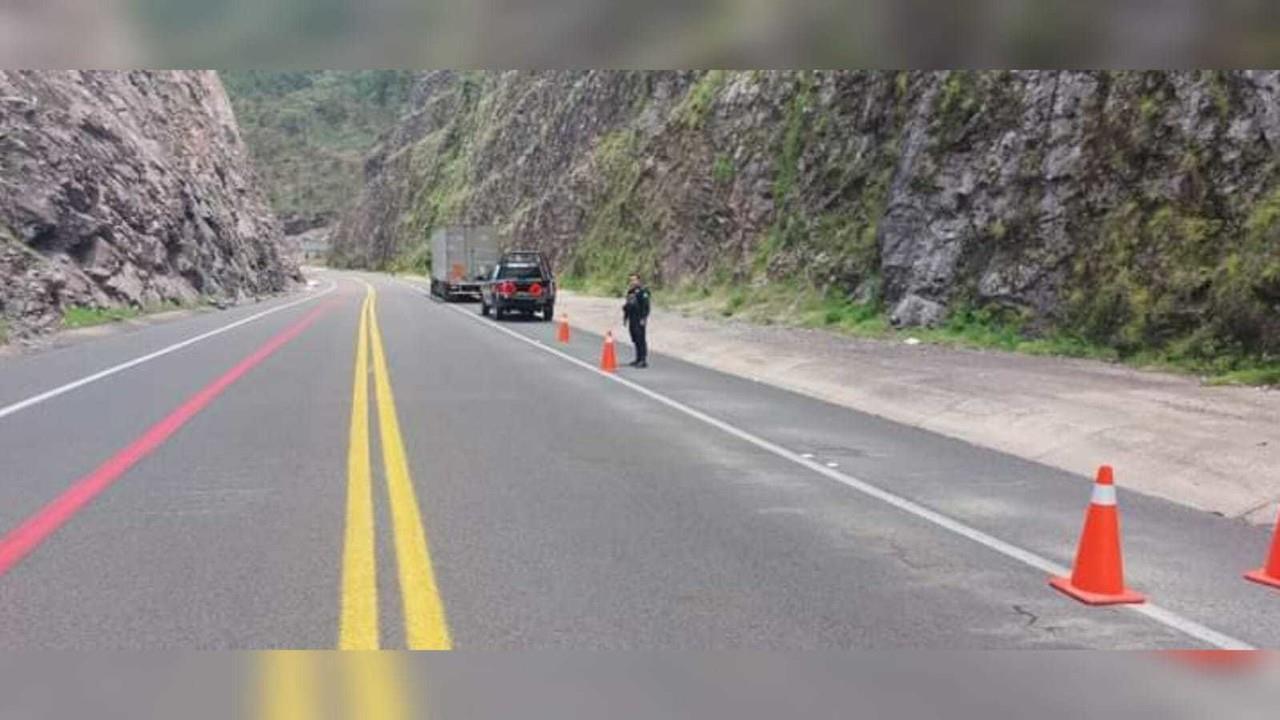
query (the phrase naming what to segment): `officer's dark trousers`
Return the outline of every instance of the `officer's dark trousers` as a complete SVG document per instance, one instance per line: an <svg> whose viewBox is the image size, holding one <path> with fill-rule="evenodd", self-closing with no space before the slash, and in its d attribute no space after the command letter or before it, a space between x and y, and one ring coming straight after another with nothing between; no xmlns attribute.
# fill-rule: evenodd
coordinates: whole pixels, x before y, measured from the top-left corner
<svg viewBox="0 0 1280 720"><path fill-rule="evenodd" d="M635 347L635 360L638 362L647 362L647 349L646 324L636 321L631 321L629 324L630 337Z"/></svg>

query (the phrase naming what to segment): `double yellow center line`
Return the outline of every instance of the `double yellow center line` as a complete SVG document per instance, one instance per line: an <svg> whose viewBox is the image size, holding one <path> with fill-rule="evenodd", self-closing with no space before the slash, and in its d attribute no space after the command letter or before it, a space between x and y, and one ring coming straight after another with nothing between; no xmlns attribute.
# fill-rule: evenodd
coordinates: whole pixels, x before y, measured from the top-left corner
<svg viewBox="0 0 1280 720"><path fill-rule="evenodd" d="M428 542L408 464L376 312L376 292L370 285L361 309L356 350L349 443L347 508L343 560L339 648L346 650L379 650L380 638L373 484L369 436L370 424L369 375L372 368L383 468L386 478L407 645L410 650L450 650L451 641L432 566Z"/></svg>
<svg viewBox="0 0 1280 720"><path fill-rule="evenodd" d="M257 654L256 659L257 689L253 696L258 710L243 715L264 720L319 720L323 718L375 718L379 720L405 720L426 715L414 703L422 697L411 692L412 683L402 654L389 652L322 653L307 651L273 651Z"/></svg>

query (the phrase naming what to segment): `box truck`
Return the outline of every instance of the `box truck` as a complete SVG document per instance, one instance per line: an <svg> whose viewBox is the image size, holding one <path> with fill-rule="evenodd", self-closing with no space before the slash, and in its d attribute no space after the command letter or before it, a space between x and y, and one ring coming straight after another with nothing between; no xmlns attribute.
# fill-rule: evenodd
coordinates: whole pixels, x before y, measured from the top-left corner
<svg viewBox="0 0 1280 720"><path fill-rule="evenodd" d="M483 283L488 279L499 259L501 252L501 239L495 228L487 226L450 226L435 230L432 237L431 280L431 293L448 301L463 298L479 300Z"/></svg>

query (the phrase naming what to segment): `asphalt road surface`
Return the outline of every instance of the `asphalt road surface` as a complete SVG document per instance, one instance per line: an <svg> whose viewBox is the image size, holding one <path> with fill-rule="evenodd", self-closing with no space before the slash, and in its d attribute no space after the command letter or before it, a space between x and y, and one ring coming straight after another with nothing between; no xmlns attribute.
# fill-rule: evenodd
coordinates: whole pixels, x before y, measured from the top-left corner
<svg viewBox="0 0 1280 720"><path fill-rule="evenodd" d="M324 272L315 288L299 295L115 334L0 362L0 644L10 648L219 648L700 649L1280 647L1280 593L1242 581L1240 574L1263 563L1270 531L1123 491L1124 468L1117 468L1129 584L1151 598L1148 606L1088 608L1048 588L1048 575L1071 563L1092 480L1072 475L656 354L649 370L595 371L602 339L580 332L560 346L552 323L480 319L476 305L440 304L413 283L384 276Z"/></svg>

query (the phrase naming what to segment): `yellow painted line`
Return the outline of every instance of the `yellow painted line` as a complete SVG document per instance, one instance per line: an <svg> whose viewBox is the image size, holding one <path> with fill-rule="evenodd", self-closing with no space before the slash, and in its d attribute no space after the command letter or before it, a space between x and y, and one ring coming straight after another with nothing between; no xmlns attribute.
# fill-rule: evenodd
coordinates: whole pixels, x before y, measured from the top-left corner
<svg viewBox="0 0 1280 720"><path fill-rule="evenodd" d="M399 424L376 312L376 294L371 298L370 317L374 379L384 469L387 480L407 642L410 650L451 650L451 641L431 562L427 536L422 523L420 510L409 469Z"/></svg>
<svg viewBox="0 0 1280 720"><path fill-rule="evenodd" d="M263 720L315 720L319 717L316 675L313 654L305 651L275 651L258 654L260 683L259 696L260 707L258 716Z"/></svg>
<svg viewBox="0 0 1280 720"><path fill-rule="evenodd" d="M375 533L369 441L369 400L368 327L373 293L371 288L362 305L356 348L349 437L347 505L342 574L341 609L339 648L343 650L375 650L379 648L378 600L376 578Z"/></svg>
<svg viewBox="0 0 1280 720"><path fill-rule="evenodd" d="M408 684L404 672L402 654L389 652L360 652L345 654L343 672L347 682L346 705L348 718L372 718L378 720L408 720L415 716L407 690Z"/></svg>

